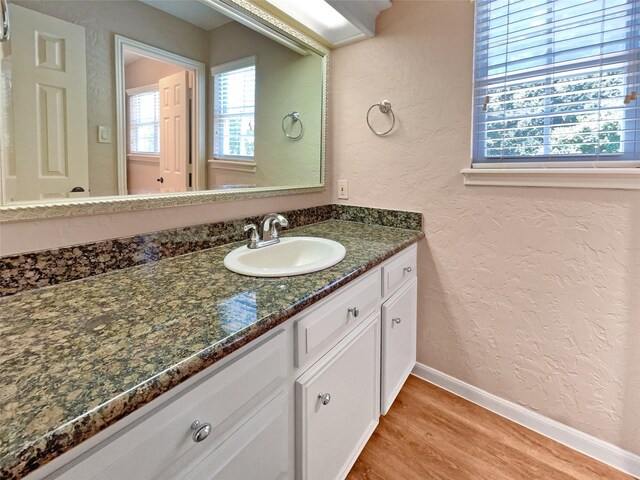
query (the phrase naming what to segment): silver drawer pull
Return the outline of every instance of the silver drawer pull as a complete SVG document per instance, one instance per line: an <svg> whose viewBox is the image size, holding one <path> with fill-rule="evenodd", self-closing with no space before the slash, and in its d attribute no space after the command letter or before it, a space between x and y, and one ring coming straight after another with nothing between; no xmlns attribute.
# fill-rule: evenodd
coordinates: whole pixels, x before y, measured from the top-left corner
<svg viewBox="0 0 640 480"><path fill-rule="evenodd" d="M392 322L398 324L400 324L402 320L400 319L402 318L397 317L396 318L392 318Z"/></svg>
<svg viewBox="0 0 640 480"><path fill-rule="evenodd" d="M207 438L211 432L211 424L207 423L202 424L199 420L195 420L191 425L191 429L193 430L192 438L194 442L201 442Z"/></svg>
<svg viewBox="0 0 640 480"><path fill-rule="evenodd" d="M349 314L353 315L353 317L358 317L360 313L360 312L358 307L352 307L354 308L349 308L348 311Z"/></svg>
<svg viewBox="0 0 640 480"><path fill-rule="evenodd" d="M404 267L403 269L403 273L404 272L410 273L412 271L412 267Z"/></svg>
<svg viewBox="0 0 640 480"><path fill-rule="evenodd" d="M328 393L322 394L324 393L319 393L318 395L318 399L320 400L322 405L326 405L325 406L329 404L331 400L331 395Z"/></svg>

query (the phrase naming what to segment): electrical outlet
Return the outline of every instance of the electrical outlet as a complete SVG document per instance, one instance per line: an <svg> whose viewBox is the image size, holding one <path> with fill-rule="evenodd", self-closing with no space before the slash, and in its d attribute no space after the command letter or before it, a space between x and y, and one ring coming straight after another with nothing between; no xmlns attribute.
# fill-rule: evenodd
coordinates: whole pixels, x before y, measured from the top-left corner
<svg viewBox="0 0 640 480"><path fill-rule="evenodd" d="M339 180L337 181L338 187L338 193L337 195L338 199L345 199L345 200L349 198L348 193L348 181L346 180Z"/></svg>

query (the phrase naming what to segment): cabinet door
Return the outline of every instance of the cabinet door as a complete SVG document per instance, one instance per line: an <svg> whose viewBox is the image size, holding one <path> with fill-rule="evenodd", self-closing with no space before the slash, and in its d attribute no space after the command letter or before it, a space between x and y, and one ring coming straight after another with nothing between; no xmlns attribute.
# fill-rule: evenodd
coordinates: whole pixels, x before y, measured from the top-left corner
<svg viewBox="0 0 640 480"><path fill-rule="evenodd" d="M312 480L330 480L345 477L377 424L379 416L379 361L379 314L375 313L367 319L325 356L315 364L296 381L297 466L299 479Z"/></svg>
<svg viewBox="0 0 640 480"><path fill-rule="evenodd" d="M272 401L236 432L223 444L192 471L182 478L191 480L281 480L294 477L289 471L289 425L288 404L287 397L283 392Z"/></svg>
<svg viewBox="0 0 640 480"><path fill-rule="evenodd" d="M391 297L382 307L382 351L381 394L382 415L386 414L413 368L416 361L416 325L417 281L414 277L409 284Z"/></svg>

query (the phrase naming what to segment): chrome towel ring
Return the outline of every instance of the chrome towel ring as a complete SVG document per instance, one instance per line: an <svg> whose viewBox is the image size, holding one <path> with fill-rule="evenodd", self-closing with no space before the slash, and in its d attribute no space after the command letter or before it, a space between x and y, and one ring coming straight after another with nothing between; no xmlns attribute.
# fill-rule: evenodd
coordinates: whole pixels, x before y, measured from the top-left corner
<svg viewBox="0 0 640 480"><path fill-rule="evenodd" d="M396 121L395 116L392 109L391 103L387 100L383 100L383 101L372 105L367 111L366 118L367 124L373 133L379 136L383 136L389 133L393 130ZM369 119L371 110L377 106L382 114L386 114L390 112L392 119L391 127L387 130L383 132L379 132L374 129L371 124Z"/></svg>
<svg viewBox="0 0 640 480"><path fill-rule="evenodd" d="M303 136L304 130L303 124L300 118L300 114L296 111L287 114L283 117L282 124L282 129L287 138L294 140L299 140ZM296 136L290 135L287 131L285 124L286 120L289 116L291 119L291 127L297 123L299 123L300 127L300 133Z"/></svg>

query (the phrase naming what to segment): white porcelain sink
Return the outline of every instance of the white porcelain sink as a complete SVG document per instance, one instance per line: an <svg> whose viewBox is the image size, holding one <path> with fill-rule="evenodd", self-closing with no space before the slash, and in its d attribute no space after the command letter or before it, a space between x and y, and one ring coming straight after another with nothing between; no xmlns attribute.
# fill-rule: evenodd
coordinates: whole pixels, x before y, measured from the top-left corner
<svg viewBox="0 0 640 480"><path fill-rule="evenodd" d="M334 266L342 260L346 253L345 247L339 243L328 239L311 237L283 237L278 244L268 246L256 249L250 249L245 245L230 252L224 259L224 264L227 269L240 274L259 277L274 277L299 275L319 271Z"/></svg>

